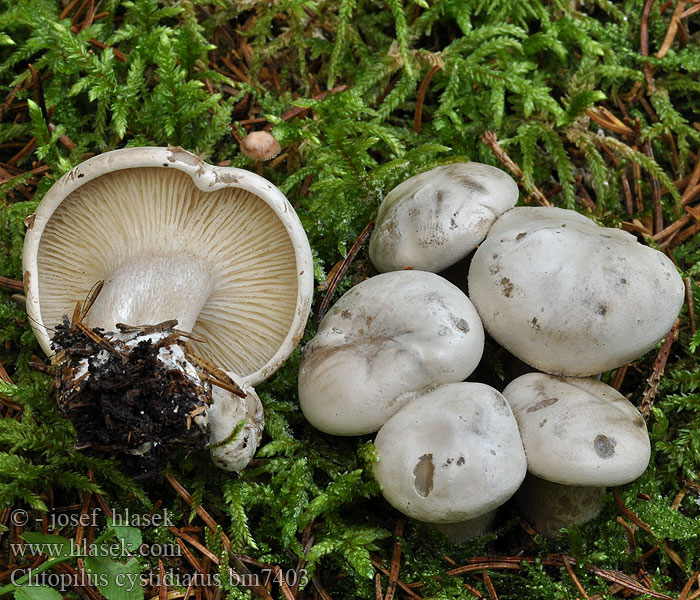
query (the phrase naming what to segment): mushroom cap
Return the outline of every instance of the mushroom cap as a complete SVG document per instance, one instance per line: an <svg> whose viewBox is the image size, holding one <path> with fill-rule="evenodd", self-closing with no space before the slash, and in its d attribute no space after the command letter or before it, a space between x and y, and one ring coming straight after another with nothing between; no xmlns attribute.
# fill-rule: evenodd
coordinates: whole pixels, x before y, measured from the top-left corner
<svg viewBox="0 0 700 600"><path fill-rule="evenodd" d="M518 207L509 211L499 218L473 257L469 273L470 297L479 312L485 327L495 340L523 361L542 371L555 374L582 376L599 373L627 363L646 353L670 330L683 305L684 285L672 262L662 253L638 243L632 235L621 230L601 227L575 211L553 208Z"/></svg>
<svg viewBox="0 0 700 600"><path fill-rule="evenodd" d="M506 502L516 491L525 477L527 467L525 455L514 416L503 396L495 389L481 383L454 383L444 385L417 397L398 411L382 427L374 441L379 460L374 464L374 474L387 501L404 514L422 521L437 523L455 523L479 517Z"/></svg>
<svg viewBox="0 0 700 600"><path fill-rule="evenodd" d="M499 215L516 205L518 197L518 187L514 180L502 170L485 164L470 162L444 165L412 177L400 184L389 192L381 203L369 247L370 259L380 272L396 271L407 268L435 272L441 271L465 257L485 238L490 227Z"/></svg>
<svg viewBox="0 0 700 600"><path fill-rule="evenodd" d="M466 295L439 275L418 271L398 271L373 277L353 287L332 307L320 323L317 334L304 349L299 369L299 398L302 411L312 425L324 432L337 435L362 435L376 431L408 398L404 394L427 386L462 381L476 368L483 352L484 332L476 311Z"/></svg>
<svg viewBox="0 0 700 600"><path fill-rule="evenodd" d="M92 158L66 173L48 192L39 205L25 239L23 262L27 310L37 339L47 355L51 353L48 329L59 323L64 314L72 315L76 302L84 299L97 281L121 282L130 289L102 292L88 317L88 324L114 331L115 320L134 325L160 322L165 311L168 319L181 319L183 312L194 311L192 333L207 342L192 341L195 351L228 372L237 373L251 384L264 380L286 360L302 336L313 293L312 258L308 241L297 215L283 194L267 180L245 170L211 166L179 147L118 149ZM99 308L121 293L120 305Z"/></svg>
<svg viewBox="0 0 700 600"><path fill-rule="evenodd" d="M212 391L213 402L207 412L209 431L208 443L213 462L224 470L238 472L245 468L253 457L261 440L264 423L264 413L262 404L254 388L243 381L232 378L246 394L245 398L238 397L223 389L213 386ZM241 423L240 430L235 434Z"/></svg>
<svg viewBox="0 0 700 600"><path fill-rule="evenodd" d="M278 155L281 150L280 144L273 135L266 131L256 131L248 134L241 140L240 147L242 154L246 157L258 161L266 161Z"/></svg>
<svg viewBox="0 0 700 600"><path fill-rule="evenodd" d="M529 471L538 477L556 483L575 486L612 486L625 484L639 477L647 467L650 457L650 444L645 422L638 410L623 396L613 388L598 380L585 378L559 377L538 373L530 373L517 378L508 385L503 392L517 419L527 458Z"/></svg>

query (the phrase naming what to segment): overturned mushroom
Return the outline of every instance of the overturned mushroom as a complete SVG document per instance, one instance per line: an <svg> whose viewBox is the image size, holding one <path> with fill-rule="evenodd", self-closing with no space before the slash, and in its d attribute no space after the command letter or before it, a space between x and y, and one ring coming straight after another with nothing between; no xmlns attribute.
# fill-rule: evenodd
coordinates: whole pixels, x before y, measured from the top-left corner
<svg viewBox="0 0 700 600"><path fill-rule="evenodd" d="M106 283L85 318L85 326L115 332L118 322L134 326L177 320L179 329L189 334L194 352L226 372L239 376L241 384L254 385L272 374L291 353L303 332L313 291L312 256L303 228L288 201L272 184L250 172L232 168L212 167L181 148L133 148L114 151L93 158L74 168L55 184L41 202L26 235L23 260L28 311L36 337L47 354L51 353L48 329L62 322L63 315L72 314L76 301L83 299L98 280Z"/></svg>
<svg viewBox="0 0 700 600"><path fill-rule="evenodd" d="M522 207L510 210L498 219L473 258L469 273L470 296L488 332L503 346L526 363L548 373L580 376L596 374L630 362L650 350L671 328L683 304L684 285L672 262L662 253L642 245L631 235L621 230L601 227L573 210Z"/></svg>
<svg viewBox="0 0 700 600"><path fill-rule="evenodd" d="M324 432L339 435L361 435L376 431L409 398L403 394L432 385L462 381L475 369L483 353L484 335L479 318L467 296L452 284L435 274L421 271L399 271L376 276L361 283L350 290L334 305L321 322L317 334L304 350L299 370L299 395L302 411L311 424Z"/></svg>
<svg viewBox="0 0 700 600"><path fill-rule="evenodd" d="M595 379L567 377L563 378L537 373L530 373L517 378L507 386L503 392L517 419L527 458L529 475L517 498L525 514L542 534L553 537L561 527L584 522L597 516L605 487L621 485L637 479L647 467L650 456L650 444L644 420L636 408L615 389Z"/></svg>
<svg viewBox="0 0 700 600"><path fill-rule="evenodd" d="M450 164L438 167L410 178L391 190L381 203L370 242L369 251L372 262L381 273L409 268L435 272L441 271L465 257L485 238L489 229L498 216L515 205L518 198L518 188L513 179L502 170L485 164L471 162Z"/></svg>
<svg viewBox="0 0 700 600"><path fill-rule="evenodd" d="M380 429L375 440L378 459L374 466L374 473L388 502L404 514L421 521L442 524L439 528L455 542L483 532L493 518L493 511L511 497L521 484L526 472L526 459L515 419L505 399L497 390L481 383L454 383L440 386L416 397L396 412Z"/></svg>

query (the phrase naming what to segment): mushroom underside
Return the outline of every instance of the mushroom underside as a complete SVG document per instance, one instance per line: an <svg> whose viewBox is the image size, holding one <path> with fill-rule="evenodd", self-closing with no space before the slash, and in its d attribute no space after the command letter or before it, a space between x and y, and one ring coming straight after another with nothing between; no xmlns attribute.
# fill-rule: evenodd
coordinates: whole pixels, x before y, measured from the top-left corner
<svg viewBox="0 0 700 600"><path fill-rule="evenodd" d="M277 352L291 328L297 310L298 278L294 246L282 220L263 199L246 190L229 187L207 192L198 188L188 174L174 169L146 167L109 172L86 183L68 195L54 211L45 226L37 252L41 318L46 327L55 327L99 280L106 283L87 322L113 332L117 323L139 325L177 319L182 329L193 332L192 344L198 354L227 370L244 376L263 367Z"/></svg>

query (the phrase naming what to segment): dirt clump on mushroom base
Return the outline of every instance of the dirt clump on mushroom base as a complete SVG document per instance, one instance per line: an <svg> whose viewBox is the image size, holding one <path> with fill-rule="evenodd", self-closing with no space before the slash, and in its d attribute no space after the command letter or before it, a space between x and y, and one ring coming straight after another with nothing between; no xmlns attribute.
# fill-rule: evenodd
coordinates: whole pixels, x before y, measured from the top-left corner
<svg viewBox="0 0 700 600"><path fill-rule="evenodd" d="M64 319L63 324L58 326L52 340L55 353L53 360L56 377L57 402L60 412L72 421L77 433L77 448L107 452L122 459L126 469L138 478L151 479L158 478L177 449L201 449L207 445L207 411L212 395L210 379L190 353L187 343L174 328L176 321L150 327L146 326L135 328L121 325L119 333L106 333L100 328L89 329L79 320Z"/></svg>

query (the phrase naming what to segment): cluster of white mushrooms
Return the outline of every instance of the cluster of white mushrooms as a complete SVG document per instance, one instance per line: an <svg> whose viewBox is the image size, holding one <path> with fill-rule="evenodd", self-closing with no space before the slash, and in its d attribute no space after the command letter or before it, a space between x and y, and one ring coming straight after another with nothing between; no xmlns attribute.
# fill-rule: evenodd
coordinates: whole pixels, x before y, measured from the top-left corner
<svg viewBox="0 0 700 600"><path fill-rule="evenodd" d="M631 482L645 470L651 452L645 423L636 408L614 389L589 376L626 364L650 350L670 329L683 303L683 284L670 259L619 230L603 228L575 212L553 208L514 208L519 192L513 179L497 168L476 163L454 163L413 177L392 190L382 202L370 244L370 258L381 273L355 286L331 308L303 353L298 377L302 413L318 430L337 435L377 434L375 475L388 502L411 517L436 524L455 541L487 529L498 507L519 490L519 506L543 534L553 535L563 526L584 521L597 513L604 487ZM24 252L24 279L28 314L42 349L52 355L50 332L100 280L105 284L85 320L86 326L112 332L126 324L138 331L149 325L177 321L179 330L187 333L196 354L227 374L245 393L244 399L214 385L202 401L211 406L198 419L206 428L213 457L218 466L236 471L247 465L259 442L263 420L261 405L252 386L266 379L287 359L303 333L313 293L312 256L305 233L289 202L272 184L257 175L235 168L213 167L179 148L130 148L96 156L70 171L52 187L28 221ZM499 344L539 371L516 378L501 392L481 383L464 382L478 366L484 349L484 327ZM464 259L476 249L468 272L469 296L436 273ZM88 367L77 374L76 385L93 374ZM172 368L188 369L186 362L170 361Z"/></svg>
<svg viewBox="0 0 700 600"><path fill-rule="evenodd" d="M518 198L517 184L500 169L476 163L455 163L414 176L391 191L382 202L370 244L370 259L381 273L350 289L320 322L318 333L304 349L298 378L301 409L312 425L331 435L361 435L378 431L375 441L378 458L374 471L386 499L401 512L420 521L434 523L455 542L481 533L489 527L497 508L515 494L522 511L543 535L555 535L561 527L585 521L597 515L605 488L628 483L643 474L651 453L645 421L635 407L615 389L590 376L624 365L649 351L671 328L682 306L684 286L672 262L664 254L642 245L628 232L601 227L574 211L552 208L514 208ZM512 380L502 392L481 383L464 381L478 365L484 348L484 328L501 345L537 371ZM478 246L468 269L469 296L435 273L466 258Z"/></svg>

